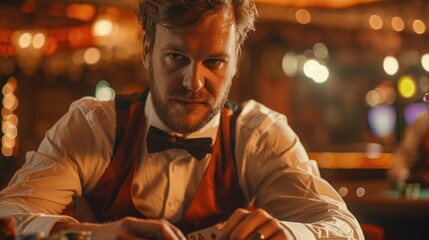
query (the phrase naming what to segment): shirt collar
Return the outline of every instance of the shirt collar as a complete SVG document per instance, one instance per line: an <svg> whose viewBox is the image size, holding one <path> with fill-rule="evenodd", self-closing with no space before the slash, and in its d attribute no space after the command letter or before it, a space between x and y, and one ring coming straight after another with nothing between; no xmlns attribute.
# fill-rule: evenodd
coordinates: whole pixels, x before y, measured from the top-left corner
<svg viewBox="0 0 429 240"><path fill-rule="evenodd" d="M145 108L145 118L149 126L151 125L156 127L170 134L170 135L174 135L189 138L211 137L214 143L216 139L218 129L220 120L220 112L202 128L196 131L186 135L176 132L168 128L162 121L159 117L155 110L153 106L153 103L150 91L146 99Z"/></svg>

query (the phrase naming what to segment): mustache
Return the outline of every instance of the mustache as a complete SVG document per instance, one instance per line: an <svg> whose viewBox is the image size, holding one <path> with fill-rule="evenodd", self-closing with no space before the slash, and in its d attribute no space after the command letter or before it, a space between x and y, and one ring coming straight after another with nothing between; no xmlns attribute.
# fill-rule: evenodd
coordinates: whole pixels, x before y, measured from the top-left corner
<svg viewBox="0 0 429 240"><path fill-rule="evenodd" d="M169 98L187 99L192 100L196 100L201 101L208 102L210 103L215 101L215 97L206 91L202 89L200 91L194 92L186 89L186 88L182 88L174 91L170 94L169 93Z"/></svg>

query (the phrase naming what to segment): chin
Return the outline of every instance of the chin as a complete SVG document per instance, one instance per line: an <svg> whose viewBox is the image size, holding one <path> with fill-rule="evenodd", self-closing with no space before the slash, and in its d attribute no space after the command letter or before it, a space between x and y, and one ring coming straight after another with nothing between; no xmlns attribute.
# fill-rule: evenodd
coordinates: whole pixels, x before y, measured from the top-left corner
<svg viewBox="0 0 429 240"><path fill-rule="evenodd" d="M183 109L179 109L175 108L174 110L169 111L167 115L160 116L164 123L172 130L181 133L185 134L197 131L207 124L210 120L212 118L207 109L196 111L184 111Z"/></svg>
<svg viewBox="0 0 429 240"><path fill-rule="evenodd" d="M195 114L188 114L181 117L179 116L181 115L173 115L172 121L170 122L172 126L170 126L173 130L184 134L194 132L200 129L207 124L209 120L207 115L202 115L198 114L198 116L189 116Z"/></svg>

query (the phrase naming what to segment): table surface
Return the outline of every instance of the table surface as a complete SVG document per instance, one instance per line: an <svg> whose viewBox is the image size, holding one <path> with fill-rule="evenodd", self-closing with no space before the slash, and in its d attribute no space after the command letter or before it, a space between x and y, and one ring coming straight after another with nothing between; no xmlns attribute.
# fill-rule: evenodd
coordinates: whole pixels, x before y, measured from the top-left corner
<svg viewBox="0 0 429 240"><path fill-rule="evenodd" d="M409 197L405 197L401 191L394 189L390 182L383 180L373 180L369 181L345 181L332 183L333 187L338 190L341 188L343 193L347 188L347 194L342 194L344 199L350 210L358 215L367 215L381 217L406 217L413 218L420 217L429 218L429 189L425 188L420 189L418 196L414 198Z"/></svg>

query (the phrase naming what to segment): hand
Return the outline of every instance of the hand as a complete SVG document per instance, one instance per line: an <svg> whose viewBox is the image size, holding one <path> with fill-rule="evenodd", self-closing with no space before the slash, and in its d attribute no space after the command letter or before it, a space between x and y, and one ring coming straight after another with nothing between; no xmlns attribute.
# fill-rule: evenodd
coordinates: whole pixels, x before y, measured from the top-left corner
<svg viewBox="0 0 429 240"><path fill-rule="evenodd" d="M259 207L253 211L242 209L237 209L225 223L220 228L217 239L221 240L226 239L251 239L256 235L260 234L260 239L293 239L292 235L280 222L280 221L273 217L267 212Z"/></svg>
<svg viewBox="0 0 429 240"><path fill-rule="evenodd" d="M69 230L79 230L92 231L92 240L126 239L128 240L141 239L164 239L175 240L186 239L182 232L176 227L166 220L160 219L140 219L132 217L125 217L123 219L104 224L87 224L83 223L73 224L68 223L67 225L61 225L61 223L57 223L52 231Z"/></svg>

